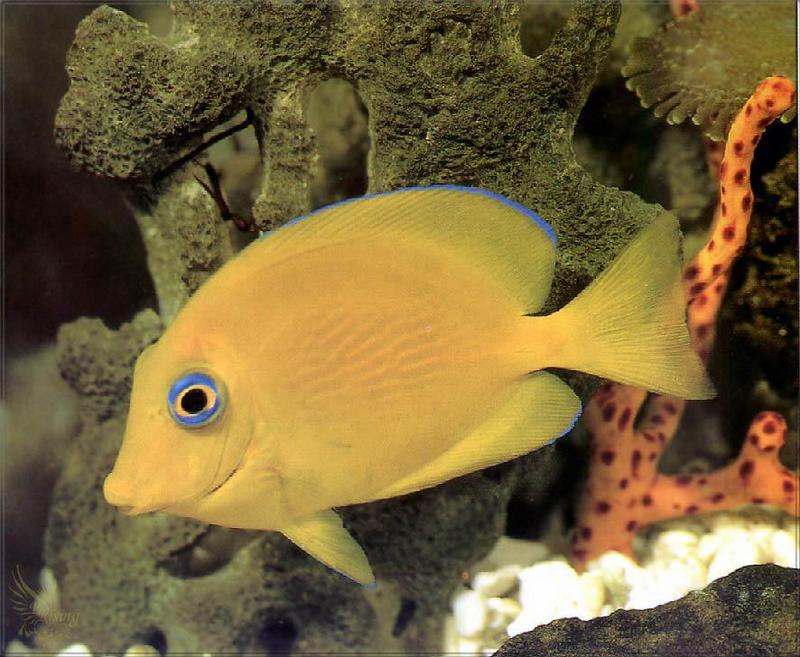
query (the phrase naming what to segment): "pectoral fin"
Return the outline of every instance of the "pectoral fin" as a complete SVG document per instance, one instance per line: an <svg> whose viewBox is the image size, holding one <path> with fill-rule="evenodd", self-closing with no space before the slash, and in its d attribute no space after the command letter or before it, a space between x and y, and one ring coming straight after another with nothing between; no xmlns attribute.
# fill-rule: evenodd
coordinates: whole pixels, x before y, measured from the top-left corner
<svg viewBox="0 0 800 657"><path fill-rule="evenodd" d="M298 520L280 530L286 537L309 554L327 566L365 586L374 585L375 579L367 558L362 548L344 527L340 518L333 510L325 510Z"/></svg>

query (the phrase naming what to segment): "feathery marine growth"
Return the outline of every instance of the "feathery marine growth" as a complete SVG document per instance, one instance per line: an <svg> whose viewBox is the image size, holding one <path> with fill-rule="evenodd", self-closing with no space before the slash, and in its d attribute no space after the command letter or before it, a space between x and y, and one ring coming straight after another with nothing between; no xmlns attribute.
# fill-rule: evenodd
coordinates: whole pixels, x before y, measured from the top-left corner
<svg viewBox="0 0 800 657"><path fill-rule="evenodd" d="M653 107L654 114L672 124L679 124L689 118L714 140L724 140L730 122L760 81L772 75L781 75L795 79L795 22L791 19L793 3L788 0L773 0L769 2L713 2L701 3L691 0L671 3L675 19L651 36L638 38L632 43L627 60L621 71L627 79L626 86L638 95L644 107ZM791 105L780 118L786 123L795 116L795 109Z"/></svg>

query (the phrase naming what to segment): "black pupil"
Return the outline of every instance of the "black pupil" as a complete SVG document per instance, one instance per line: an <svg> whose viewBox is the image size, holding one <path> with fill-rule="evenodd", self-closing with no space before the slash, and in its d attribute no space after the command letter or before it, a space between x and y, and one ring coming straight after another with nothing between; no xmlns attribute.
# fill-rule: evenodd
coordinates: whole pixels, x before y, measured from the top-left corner
<svg viewBox="0 0 800 657"><path fill-rule="evenodd" d="M207 407L208 399L206 392L200 388L193 388L186 392L182 397L180 403L182 410L188 414L196 414L202 411Z"/></svg>

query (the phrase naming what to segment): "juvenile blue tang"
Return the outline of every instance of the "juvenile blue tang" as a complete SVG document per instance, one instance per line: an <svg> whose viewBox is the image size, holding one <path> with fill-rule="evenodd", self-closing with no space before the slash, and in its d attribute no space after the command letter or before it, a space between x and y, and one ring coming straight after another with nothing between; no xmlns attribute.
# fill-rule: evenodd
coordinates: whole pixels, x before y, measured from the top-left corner
<svg viewBox="0 0 800 657"><path fill-rule="evenodd" d="M374 576L363 550L345 529L333 508L406 494L522 455L570 431L582 408L574 392L546 367L574 369L685 399L709 398L714 392L689 342L680 280L679 227L673 216L666 213L644 229L609 267L567 306L549 316L534 316L548 296L554 269L556 238L550 226L531 210L484 189L437 185L374 195L326 207L272 232L225 265L196 292L156 344L147 348L137 361L125 437L115 466L103 485L106 500L131 514L161 511L230 527L279 531L316 558L361 583L370 584Z"/></svg>

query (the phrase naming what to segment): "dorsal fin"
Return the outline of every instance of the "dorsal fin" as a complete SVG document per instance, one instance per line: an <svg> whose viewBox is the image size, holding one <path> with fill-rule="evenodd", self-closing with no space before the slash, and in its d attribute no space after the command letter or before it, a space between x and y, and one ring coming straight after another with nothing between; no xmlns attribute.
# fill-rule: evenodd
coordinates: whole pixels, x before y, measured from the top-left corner
<svg viewBox="0 0 800 657"><path fill-rule="evenodd" d="M262 258L268 250L283 259L337 242L384 237L394 242L405 239L425 240L439 245L471 266L476 267L518 302L521 313L531 313L540 309L548 295L553 273L556 237L551 227L534 212L502 196L483 189L448 185L413 187L351 199L325 207L296 219L270 233L247 250L258 252L247 256Z"/></svg>

